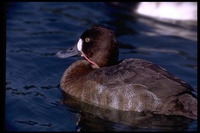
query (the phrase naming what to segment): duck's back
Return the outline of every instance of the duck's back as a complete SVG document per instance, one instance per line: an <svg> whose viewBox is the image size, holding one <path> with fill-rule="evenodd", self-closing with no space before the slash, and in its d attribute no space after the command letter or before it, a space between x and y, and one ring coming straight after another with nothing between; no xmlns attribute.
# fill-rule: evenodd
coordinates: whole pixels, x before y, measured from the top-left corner
<svg viewBox="0 0 200 133"><path fill-rule="evenodd" d="M86 61L82 60L75 62L64 74L61 81L61 87L64 91L73 96L77 99L82 101L106 108L113 108L121 110L131 110L140 112L143 111L151 111L155 113L161 114L165 114L184 115L191 118L195 118L197 114L195 105L197 101L194 97L191 92L193 90L192 87L185 82L175 77L162 68L150 62L144 60L131 58L122 61L117 65L90 70L89 64L84 68L81 66L86 72L82 76L76 76L77 85L72 85L70 81L74 80L76 79L66 80L67 79L72 78L72 74L73 68L78 67L77 64L87 63ZM77 71L73 75L80 75L82 71Z"/></svg>

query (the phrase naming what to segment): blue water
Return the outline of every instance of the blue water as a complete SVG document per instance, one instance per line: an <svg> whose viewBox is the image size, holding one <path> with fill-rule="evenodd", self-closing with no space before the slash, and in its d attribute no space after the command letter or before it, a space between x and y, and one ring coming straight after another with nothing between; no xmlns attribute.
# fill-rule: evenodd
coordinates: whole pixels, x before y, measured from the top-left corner
<svg viewBox="0 0 200 133"><path fill-rule="evenodd" d="M55 56L55 53L71 46L75 44L84 30L94 25L103 25L112 28L115 32L118 39L120 51L120 59L134 57L149 60L163 67L176 76L184 80L197 89L197 22L181 22L152 19L133 14L132 12L112 7L102 2L63 2L17 2L15 3L7 3L6 14L6 66L5 109L5 130L10 131L176 131L197 131L197 121L181 117L169 116L158 116L150 114L133 114L129 112L125 113L98 109L81 103L82 107L73 106L76 102L69 100L63 101L63 96L60 90L59 84L62 74L66 68L79 58L60 59Z"/></svg>

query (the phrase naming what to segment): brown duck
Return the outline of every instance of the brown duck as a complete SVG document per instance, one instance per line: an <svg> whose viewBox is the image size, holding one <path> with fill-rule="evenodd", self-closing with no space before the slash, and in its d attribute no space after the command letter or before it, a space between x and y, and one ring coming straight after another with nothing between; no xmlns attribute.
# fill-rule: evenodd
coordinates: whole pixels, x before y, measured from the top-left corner
<svg viewBox="0 0 200 133"><path fill-rule="evenodd" d="M100 26L96 26L87 30L83 33L75 46L67 50L56 53L57 56L61 58L66 58L71 56L80 55L85 58L77 61L68 67L61 78L60 85L62 90L76 99L96 106L108 109L114 109L127 111L148 112L152 112L156 114L175 115L180 115L197 120L197 100L196 95L193 94L194 89L188 84L182 80L174 76L161 67L151 62L145 60L133 58L125 59L122 61L118 61L118 48L116 39L112 30Z"/></svg>

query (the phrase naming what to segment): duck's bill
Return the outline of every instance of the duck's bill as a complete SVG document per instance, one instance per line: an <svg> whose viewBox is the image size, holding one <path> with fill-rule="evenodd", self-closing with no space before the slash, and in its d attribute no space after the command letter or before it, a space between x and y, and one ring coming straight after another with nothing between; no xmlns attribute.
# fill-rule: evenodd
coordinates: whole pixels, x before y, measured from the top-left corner
<svg viewBox="0 0 200 133"><path fill-rule="evenodd" d="M75 56L80 54L80 52L78 50L76 44L75 46L66 50L60 51L56 53L56 56L60 58L66 58Z"/></svg>

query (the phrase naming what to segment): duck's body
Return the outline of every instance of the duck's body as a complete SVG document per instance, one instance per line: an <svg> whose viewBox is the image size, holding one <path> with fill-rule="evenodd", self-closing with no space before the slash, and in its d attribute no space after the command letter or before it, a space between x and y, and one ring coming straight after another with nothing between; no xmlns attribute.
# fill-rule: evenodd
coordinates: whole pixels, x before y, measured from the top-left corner
<svg viewBox="0 0 200 133"><path fill-rule="evenodd" d="M108 50L115 49L114 51L107 53L111 53L112 57L116 56L113 61L109 65L109 61L102 61L101 56L97 59L95 55L96 51L91 54L91 49L93 46L97 47L98 41L96 43L95 40L96 36L92 35L93 36L84 36L91 32L91 28L89 31L85 31L81 37L81 46L80 44L80 40L77 46L78 50L87 60L79 60L72 64L64 73L62 77L60 85L62 90L72 96L78 100L104 108L111 109L116 109L121 110L142 112L146 111L150 111L157 114L176 115L182 115L187 117L197 119L197 100L192 93L193 89L190 85L183 81L175 77L159 66L148 61L132 58L126 59L120 62L117 61L118 57L118 49L116 49L116 43L115 39L104 42L98 50L109 44L108 42L114 42L110 47L112 49L105 49ZM107 34L106 28L97 27L94 31L95 35L98 30L103 30L105 35ZM63 52L56 55L63 58ZM91 42L93 39L94 41L91 45L85 43L87 42ZM89 40L83 41L88 37L89 37ZM109 34L108 37L113 35L114 34ZM93 44L95 41L95 45Z"/></svg>

